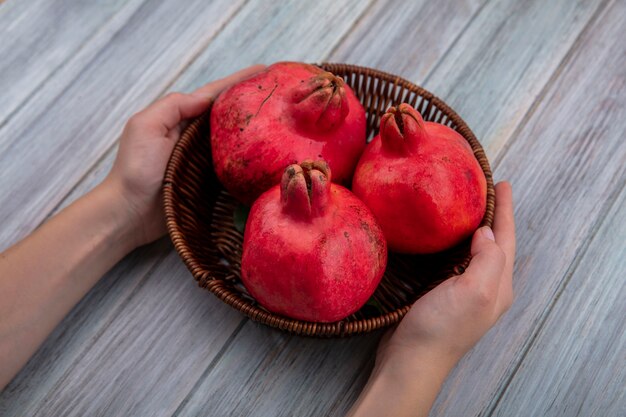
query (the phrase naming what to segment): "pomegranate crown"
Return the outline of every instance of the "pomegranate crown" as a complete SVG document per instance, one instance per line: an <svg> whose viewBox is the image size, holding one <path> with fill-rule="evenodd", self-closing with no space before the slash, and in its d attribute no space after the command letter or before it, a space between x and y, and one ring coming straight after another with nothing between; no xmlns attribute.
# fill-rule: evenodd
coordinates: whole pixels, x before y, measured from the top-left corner
<svg viewBox="0 0 626 417"><path fill-rule="evenodd" d="M381 139L383 148L390 152L405 155L414 151L422 140L424 140L428 137L424 124L424 120L418 111L408 104L403 103L396 107L390 107L381 119L380 130Z"/></svg>
<svg viewBox="0 0 626 417"><path fill-rule="evenodd" d="M322 160L312 161L308 160L298 164L293 164L288 166L284 171L281 182L281 199L284 212L297 219L306 220L324 213L328 202L330 192L331 176L330 168L326 162Z"/></svg>
<svg viewBox="0 0 626 417"><path fill-rule="evenodd" d="M313 77L305 81L294 89L292 94L293 108L293 112L296 122L304 128L322 132L330 131L338 127L345 119L349 112L349 106L344 87L345 84L342 78L336 76L329 72L324 71Z"/></svg>

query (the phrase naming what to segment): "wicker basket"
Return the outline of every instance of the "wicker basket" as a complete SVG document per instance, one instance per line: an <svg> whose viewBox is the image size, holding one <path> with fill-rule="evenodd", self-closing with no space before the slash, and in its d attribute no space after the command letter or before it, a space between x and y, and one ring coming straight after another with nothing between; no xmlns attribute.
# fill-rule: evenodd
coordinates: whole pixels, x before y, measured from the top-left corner
<svg viewBox="0 0 626 417"><path fill-rule="evenodd" d="M297 334L311 336L345 336L368 332L395 324L401 320L415 300L448 277L462 273L469 263L469 240L446 252L426 256L413 256L390 254L386 272L371 301L355 314L341 321L333 323L317 323L295 320L272 313L256 303L240 281L240 265L243 236L235 227L233 217L237 203L223 188L213 172L210 144L209 112L192 122L184 131L171 156L164 180L164 206L168 230L177 251L201 287L208 289L223 301L256 321ZM457 130L469 143L486 176L488 187L486 212L481 225L492 225L495 196L491 170L483 149L465 122L449 107L431 93L399 77L368 68L349 65L324 63L319 66L343 78L354 90L366 109L368 140L377 133L380 117L389 106L407 102L418 110L426 120L443 123Z"/></svg>

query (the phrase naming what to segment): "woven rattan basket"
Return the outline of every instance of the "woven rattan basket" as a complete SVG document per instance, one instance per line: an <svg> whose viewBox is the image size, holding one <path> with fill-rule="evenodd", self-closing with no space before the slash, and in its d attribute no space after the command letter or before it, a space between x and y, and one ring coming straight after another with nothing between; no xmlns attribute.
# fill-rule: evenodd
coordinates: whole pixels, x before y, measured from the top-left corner
<svg viewBox="0 0 626 417"><path fill-rule="evenodd" d="M341 321L333 323L317 323L295 320L272 313L256 303L240 281L240 264L243 235L234 226L234 212L238 204L223 188L213 172L211 154L209 112L192 122L184 131L171 156L164 180L164 206L168 230L177 251L200 286L210 291L223 301L256 321L297 334L311 336L345 336L368 332L395 324L407 313L412 302L448 277L462 273L469 263L469 240L446 252L426 256L413 256L390 254L386 272L371 301L355 314ZM344 78L360 99L366 109L368 140L376 134L381 116L389 106L407 102L418 110L426 120L445 124L457 130L469 143L486 176L488 187L486 212L481 225L492 225L495 197L491 170L483 149L465 122L446 104L429 92L399 77L372 69L350 65L323 63L320 67Z"/></svg>

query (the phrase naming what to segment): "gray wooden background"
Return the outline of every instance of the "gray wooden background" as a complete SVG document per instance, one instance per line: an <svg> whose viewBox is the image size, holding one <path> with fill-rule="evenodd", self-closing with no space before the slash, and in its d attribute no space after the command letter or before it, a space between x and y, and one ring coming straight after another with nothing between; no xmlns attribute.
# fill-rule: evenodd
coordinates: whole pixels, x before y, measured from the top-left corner
<svg viewBox="0 0 626 417"><path fill-rule="evenodd" d="M311 1L197 0L9 0L0 4L0 250L8 247L101 180L111 165L120 131L129 116L168 91L187 91L253 63L288 60L345 62L366 65L399 74L431 90L454 107L469 124L488 152L496 178L513 182L518 230L518 252L514 282L517 298L511 310L458 365L448 379L432 411L433 416L626 416L626 288L626 0L579 0ZM134 252L108 273L66 319L0 397L0 416L298 416L343 415L367 379L380 333L340 340L319 340L294 337L254 324L197 286L166 238Z"/></svg>

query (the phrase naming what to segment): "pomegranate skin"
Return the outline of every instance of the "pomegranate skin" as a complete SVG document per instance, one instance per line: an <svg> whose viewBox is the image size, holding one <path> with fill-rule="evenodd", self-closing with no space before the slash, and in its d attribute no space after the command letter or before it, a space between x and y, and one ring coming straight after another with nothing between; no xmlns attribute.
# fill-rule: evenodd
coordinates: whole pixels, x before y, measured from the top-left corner
<svg viewBox="0 0 626 417"><path fill-rule="evenodd" d="M218 178L229 192L240 201L249 205L262 193L280 181L283 170L286 166L309 159L325 159L333 171L333 180L348 185L360 156L366 145L365 136L366 126L365 111L355 95L341 78L312 65L292 62L280 62L230 88L218 97L211 110L211 147L214 168Z"/></svg>
<svg viewBox="0 0 626 417"><path fill-rule="evenodd" d="M383 230L390 250L403 253L426 254L438 252L454 246L470 236L479 225L485 213L487 188L485 176L469 145L460 134L447 126L431 122L424 122L420 114L408 104L402 104L397 108L391 107L381 120L380 132L367 147L359 162L354 176L352 190L373 212Z"/></svg>
<svg viewBox="0 0 626 417"><path fill-rule="evenodd" d="M383 233L369 209L347 189L339 185L331 184L328 166L322 161L311 162L307 161L299 165L291 165L285 170L281 183L264 193L252 206L245 228L241 269L242 281L253 297L270 311L296 319L314 322L332 322L340 320L359 310L374 292L384 273L387 260L387 249Z"/></svg>

